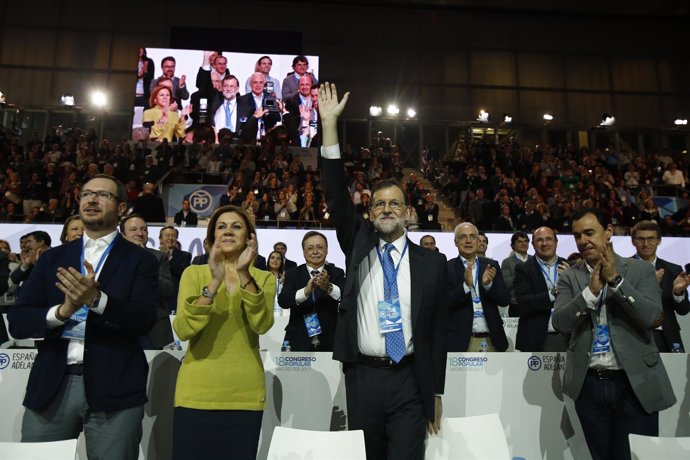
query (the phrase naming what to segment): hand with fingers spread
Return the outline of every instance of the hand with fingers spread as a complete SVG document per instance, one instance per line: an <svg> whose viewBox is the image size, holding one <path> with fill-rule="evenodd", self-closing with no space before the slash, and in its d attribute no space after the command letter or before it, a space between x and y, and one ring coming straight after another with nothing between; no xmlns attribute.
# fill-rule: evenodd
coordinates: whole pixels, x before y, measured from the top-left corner
<svg viewBox="0 0 690 460"><path fill-rule="evenodd" d="M335 128L338 119L347 104L350 92L345 93L342 100L338 101L338 97L336 85L326 82L319 88L318 97L318 107L322 125L324 128L327 126ZM337 131L332 139L327 140L324 137L323 145L328 146L337 144Z"/></svg>

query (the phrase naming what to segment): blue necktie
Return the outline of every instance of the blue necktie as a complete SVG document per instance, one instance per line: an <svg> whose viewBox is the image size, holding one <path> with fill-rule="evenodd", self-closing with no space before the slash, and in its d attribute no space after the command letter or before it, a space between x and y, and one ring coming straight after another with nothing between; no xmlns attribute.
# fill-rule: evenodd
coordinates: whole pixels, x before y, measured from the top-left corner
<svg viewBox="0 0 690 460"><path fill-rule="evenodd" d="M395 268L391 253L395 248L392 243L387 243L384 247L383 265L384 277L384 298L388 301L399 298ZM386 352L391 359L397 363L404 357L406 350L402 328L401 330L392 332L385 334ZM391 280L390 284L387 280Z"/></svg>
<svg viewBox="0 0 690 460"><path fill-rule="evenodd" d="M228 101L224 104L226 119L226 128L231 129L231 118L232 114L230 110L230 101Z"/></svg>

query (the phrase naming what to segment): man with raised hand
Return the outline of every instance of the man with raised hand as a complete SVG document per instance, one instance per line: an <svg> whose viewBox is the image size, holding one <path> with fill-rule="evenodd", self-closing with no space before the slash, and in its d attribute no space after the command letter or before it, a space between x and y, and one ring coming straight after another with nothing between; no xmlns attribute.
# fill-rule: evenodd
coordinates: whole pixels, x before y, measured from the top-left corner
<svg viewBox="0 0 690 460"><path fill-rule="evenodd" d="M342 362L345 377L349 429L363 429L368 459L424 459L425 426L430 433L438 433L442 412L441 396L444 390L446 362L446 257L442 254L424 249L409 240L405 228L408 210L404 192L397 182L390 180L379 183L372 191L370 221L356 214L347 186L337 135L337 120L347 103L349 92L339 102L335 85L324 83L319 90L319 111L323 127L322 168L325 191L340 246L346 257L347 275L340 305L334 347L334 358Z"/></svg>

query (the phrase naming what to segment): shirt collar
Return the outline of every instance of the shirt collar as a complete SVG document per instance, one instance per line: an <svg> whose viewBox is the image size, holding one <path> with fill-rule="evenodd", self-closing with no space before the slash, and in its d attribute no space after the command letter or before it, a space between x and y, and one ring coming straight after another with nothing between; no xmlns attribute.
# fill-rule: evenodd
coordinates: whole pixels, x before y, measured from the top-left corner
<svg viewBox="0 0 690 460"><path fill-rule="evenodd" d="M90 238L85 232L83 236L84 244L84 248L95 247L107 247L115 238L118 234L118 230L114 230L113 232L107 235L102 237L95 240Z"/></svg>
<svg viewBox="0 0 690 460"><path fill-rule="evenodd" d="M393 245L397 251L401 254L405 246L407 239L406 230L401 237L392 242ZM383 254L385 245L388 243L382 239L379 239L379 248Z"/></svg>
<svg viewBox="0 0 690 460"><path fill-rule="evenodd" d="M306 264L309 274L311 275L311 272L315 270L321 272L324 270L325 266L323 265L322 265L319 267L313 267L308 264Z"/></svg>

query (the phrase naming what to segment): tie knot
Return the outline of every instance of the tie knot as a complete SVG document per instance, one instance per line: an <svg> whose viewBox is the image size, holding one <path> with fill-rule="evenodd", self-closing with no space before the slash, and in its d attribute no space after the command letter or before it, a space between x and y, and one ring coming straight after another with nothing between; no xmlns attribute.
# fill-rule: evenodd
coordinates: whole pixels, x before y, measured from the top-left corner
<svg viewBox="0 0 690 460"><path fill-rule="evenodd" d="M311 272L311 276L313 277L317 276L320 272L317 270L312 270Z"/></svg>
<svg viewBox="0 0 690 460"><path fill-rule="evenodd" d="M384 246L384 252L388 252L389 253L396 248L395 247L393 244L394 243L386 243Z"/></svg>

